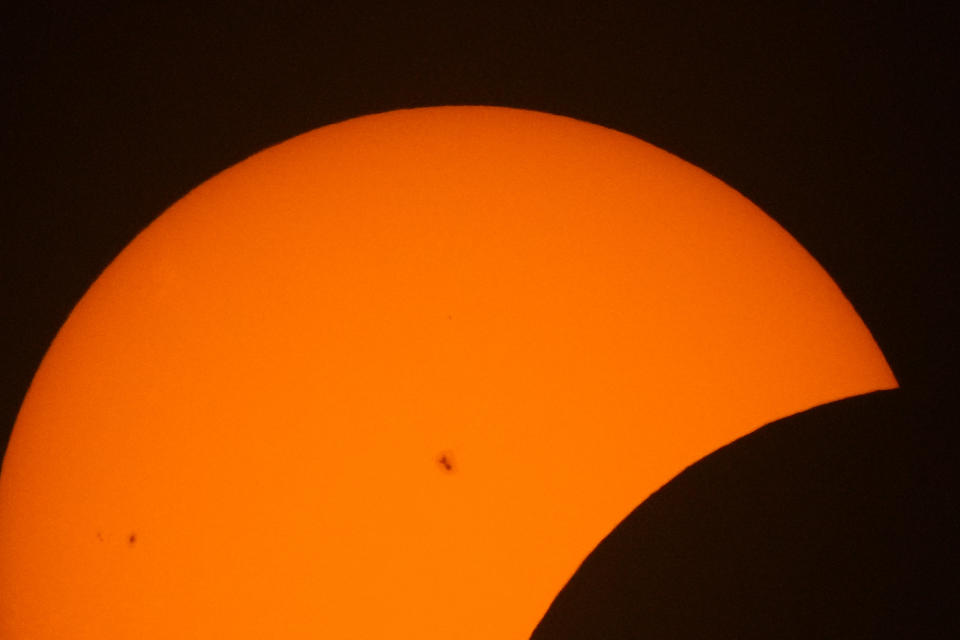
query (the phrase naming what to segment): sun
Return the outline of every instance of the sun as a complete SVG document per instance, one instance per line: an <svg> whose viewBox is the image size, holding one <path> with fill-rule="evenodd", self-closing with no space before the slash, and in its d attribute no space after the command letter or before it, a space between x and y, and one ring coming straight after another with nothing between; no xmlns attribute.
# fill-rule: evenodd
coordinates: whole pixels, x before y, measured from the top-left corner
<svg viewBox="0 0 960 640"><path fill-rule="evenodd" d="M867 328L827 274L785 231L734 189L668 153L614 130L550 114L495 107L436 107L367 116L320 128L259 153L192 190L137 237L100 276L70 315L42 362L17 418L0 479L0 637L19 638L517 638L528 637L554 597L593 547L644 498L697 459L766 423L819 404L897 385Z"/></svg>

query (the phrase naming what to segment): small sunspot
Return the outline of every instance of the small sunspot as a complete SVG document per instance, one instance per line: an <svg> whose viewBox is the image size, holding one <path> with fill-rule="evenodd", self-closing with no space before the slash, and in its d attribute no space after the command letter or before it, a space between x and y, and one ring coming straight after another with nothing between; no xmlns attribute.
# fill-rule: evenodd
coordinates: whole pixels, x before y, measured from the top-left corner
<svg viewBox="0 0 960 640"><path fill-rule="evenodd" d="M437 459L437 463L447 472L453 472L454 468L453 458L449 452L441 453Z"/></svg>

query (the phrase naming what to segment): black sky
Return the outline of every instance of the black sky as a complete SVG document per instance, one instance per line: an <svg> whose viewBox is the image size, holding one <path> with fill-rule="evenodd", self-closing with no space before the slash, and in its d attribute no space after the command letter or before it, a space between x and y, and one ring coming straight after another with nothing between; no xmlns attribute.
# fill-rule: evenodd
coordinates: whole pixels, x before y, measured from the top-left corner
<svg viewBox="0 0 960 640"><path fill-rule="evenodd" d="M189 189L257 151L310 129L359 115L406 107L448 104L489 104L542 110L608 126L651 142L714 174L751 199L793 234L835 279L869 326L902 384L925 407L929 464L946 472L954 404L956 272L951 224L957 205L955 134L958 48L950 42L957 22L947 9L917 8L911 3L584 3L547 9L540 3L514 3L504 10L477 3L256 3L236 1L214 9L209 2L174 9L171 3L23 3L0 22L4 113L0 224L0 441L5 443L30 379L59 326L93 280L134 235Z"/></svg>

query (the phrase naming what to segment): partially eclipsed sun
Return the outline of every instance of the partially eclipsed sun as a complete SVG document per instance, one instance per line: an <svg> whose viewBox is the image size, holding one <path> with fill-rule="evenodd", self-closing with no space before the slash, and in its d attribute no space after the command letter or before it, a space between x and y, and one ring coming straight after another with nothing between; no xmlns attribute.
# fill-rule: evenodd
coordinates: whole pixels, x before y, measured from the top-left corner
<svg viewBox="0 0 960 640"><path fill-rule="evenodd" d="M391 112L326 126L259 153L190 192L138 236L89 289L49 348L19 413L0 476L0 634L5 640L151 638L526 639L581 561L639 502L697 459L766 423L819 404L897 385L881 353L850 304L818 264L784 230L738 193L702 171L636 138L557 115L490 107L442 107Z"/></svg>

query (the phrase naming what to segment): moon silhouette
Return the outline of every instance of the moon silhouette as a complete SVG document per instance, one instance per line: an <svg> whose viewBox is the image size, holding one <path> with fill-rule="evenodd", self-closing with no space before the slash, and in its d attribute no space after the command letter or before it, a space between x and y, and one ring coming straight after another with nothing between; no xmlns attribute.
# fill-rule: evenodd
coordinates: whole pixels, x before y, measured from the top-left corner
<svg viewBox="0 0 960 640"><path fill-rule="evenodd" d="M690 464L767 423L840 399L898 386L871 334L832 280L789 234L740 194L705 172L637 138L564 117L501 107L439 107L388 112L323 127L256 154L193 190L157 219L116 258L73 310L40 366L17 418L0 479L0 635L10 639L164 637L527 638L583 560L635 507Z"/></svg>

